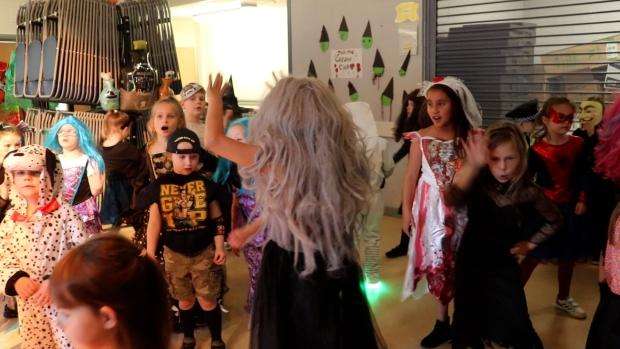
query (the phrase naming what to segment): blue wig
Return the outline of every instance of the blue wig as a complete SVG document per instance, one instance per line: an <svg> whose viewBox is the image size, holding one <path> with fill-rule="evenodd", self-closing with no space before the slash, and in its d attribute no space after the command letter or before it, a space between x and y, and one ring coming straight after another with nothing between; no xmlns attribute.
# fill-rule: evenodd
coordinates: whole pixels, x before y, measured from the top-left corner
<svg viewBox="0 0 620 349"><path fill-rule="evenodd" d="M95 160L99 168L99 171L103 173L105 170L105 166L104 161L96 146L89 129L82 121L71 115L64 118L55 123L48 131L44 144L48 148L56 153L62 153L63 150L58 141L58 133L61 127L68 125L72 126L76 131L78 139L78 144L81 150L90 158Z"/></svg>
<svg viewBox="0 0 620 349"><path fill-rule="evenodd" d="M221 157L219 158L217 167L215 172L213 175L213 180L220 185L224 185L227 181L229 177L232 165L229 160ZM234 126L241 125L244 129L244 137L247 139L249 136L249 117L244 117L231 121L227 127L226 134L230 128Z"/></svg>

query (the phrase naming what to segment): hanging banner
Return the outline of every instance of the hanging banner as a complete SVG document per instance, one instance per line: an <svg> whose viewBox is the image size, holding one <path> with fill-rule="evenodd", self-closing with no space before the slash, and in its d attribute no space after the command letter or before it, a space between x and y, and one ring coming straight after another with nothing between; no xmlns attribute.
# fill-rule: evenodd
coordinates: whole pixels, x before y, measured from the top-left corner
<svg viewBox="0 0 620 349"><path fill-rule="evenodd" d="M336 49L331 51L330 72L331 78L350 79L362 78L362 53L361 49Z"/></svg>

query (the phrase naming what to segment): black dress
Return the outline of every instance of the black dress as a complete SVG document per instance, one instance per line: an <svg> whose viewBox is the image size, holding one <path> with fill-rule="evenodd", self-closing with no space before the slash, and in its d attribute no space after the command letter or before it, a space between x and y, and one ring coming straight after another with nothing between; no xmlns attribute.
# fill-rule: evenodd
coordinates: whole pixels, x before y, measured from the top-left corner
<svg viewBox="0 0 620 349"><path fill-rule="evenodd" d="M256 290L251 329L251 349L298 349L309 348L334 349L347 348L366 349L385 348L382 339L375 327L370 308L361 288L362 272L357 262L348 262L340 269L327 272L323 260L317 256L317 268L309 277L300 277L299 268L294 268L294 254L281 248L274 241L269 241L264 248L260 273ZM297 266L303 265L303 256L300 255Z"/></svg>
<svg viewBox="0 0 620 349"><path fill-rule="evenodd" d="M537 244L543 241L557 230L561 223L561 216L558 210L544 195L541 190L529 183L523 185L515 196L506 194L508 187L497 182L487 172L482 175L469 193L464 193L454 187L449 190L447 199L449 203L458 206L467 205L469 221L457 256L456 265L455 286L454 335L453 348L484 348L483 341L488 341L507 347L518 349L543 348L542 343L534 329L529 317L526 299L520 277L520 269L516 257L510 253L510 249L518 242L527 240Z"/></svg>

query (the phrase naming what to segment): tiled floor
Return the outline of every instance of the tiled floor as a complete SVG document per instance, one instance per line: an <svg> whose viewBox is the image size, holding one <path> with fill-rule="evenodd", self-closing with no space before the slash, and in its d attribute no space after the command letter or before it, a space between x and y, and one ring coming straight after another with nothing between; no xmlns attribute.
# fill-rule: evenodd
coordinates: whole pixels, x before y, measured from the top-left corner
<svg viewBox="0 0 620 349"><path fill-rule="evenodd" d="M430 330L434 323L435 308L432 299L427 296L419 301L410 300L400 302L401 285L406 262L405 257L394 260L383 260L383 272L384 288L383 293L373 296L372 303L377 322L390 348L397 349L405 349L418 348L420 339ZM526 289L532 320L546 347L554 349L583 349L591 317L584 321L574 320L556 313L552 305L556 290L556 279L555 266L545 265L536 270ZM226 304L230 311L224 318L224 338L229 349L247 348L249 339L248 330L248 317L243 310L247 285L247 271L243 258L230 256L228 263L228 281L231 291L226 297ZM590 264L577 266L573 284L573 296L591 316L598 302L598 291L596 281L596 267ZM19 349L19 338L15 321L0 320L0 349ZM397 242L400 223L398 219L386 217L382 224L383 239L382 250L386 250ZM209 348L208 331L199 330L197 334L201 349ZM171 348L179 348L181 339L177 334Z"/></svg>

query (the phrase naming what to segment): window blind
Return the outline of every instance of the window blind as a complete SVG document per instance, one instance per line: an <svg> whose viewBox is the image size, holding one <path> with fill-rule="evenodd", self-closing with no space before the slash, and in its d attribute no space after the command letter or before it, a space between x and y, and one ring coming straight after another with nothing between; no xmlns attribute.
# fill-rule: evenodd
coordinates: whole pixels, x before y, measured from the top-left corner
<svg viewBox="0 0 620 349"><path fill-rule="evenodd" d="M550 96L564 96L577 103L590 97L601 97L607 104L612 101L614 91L620 93L620 1L580 0L439 0L429 8L435 13L434 41L430 45L434 50L434 75L441 76L453 75L461 78L472 91L483 112L485 124L501 118L504 114L523 102L536 98L542 102Z"/></svg>

